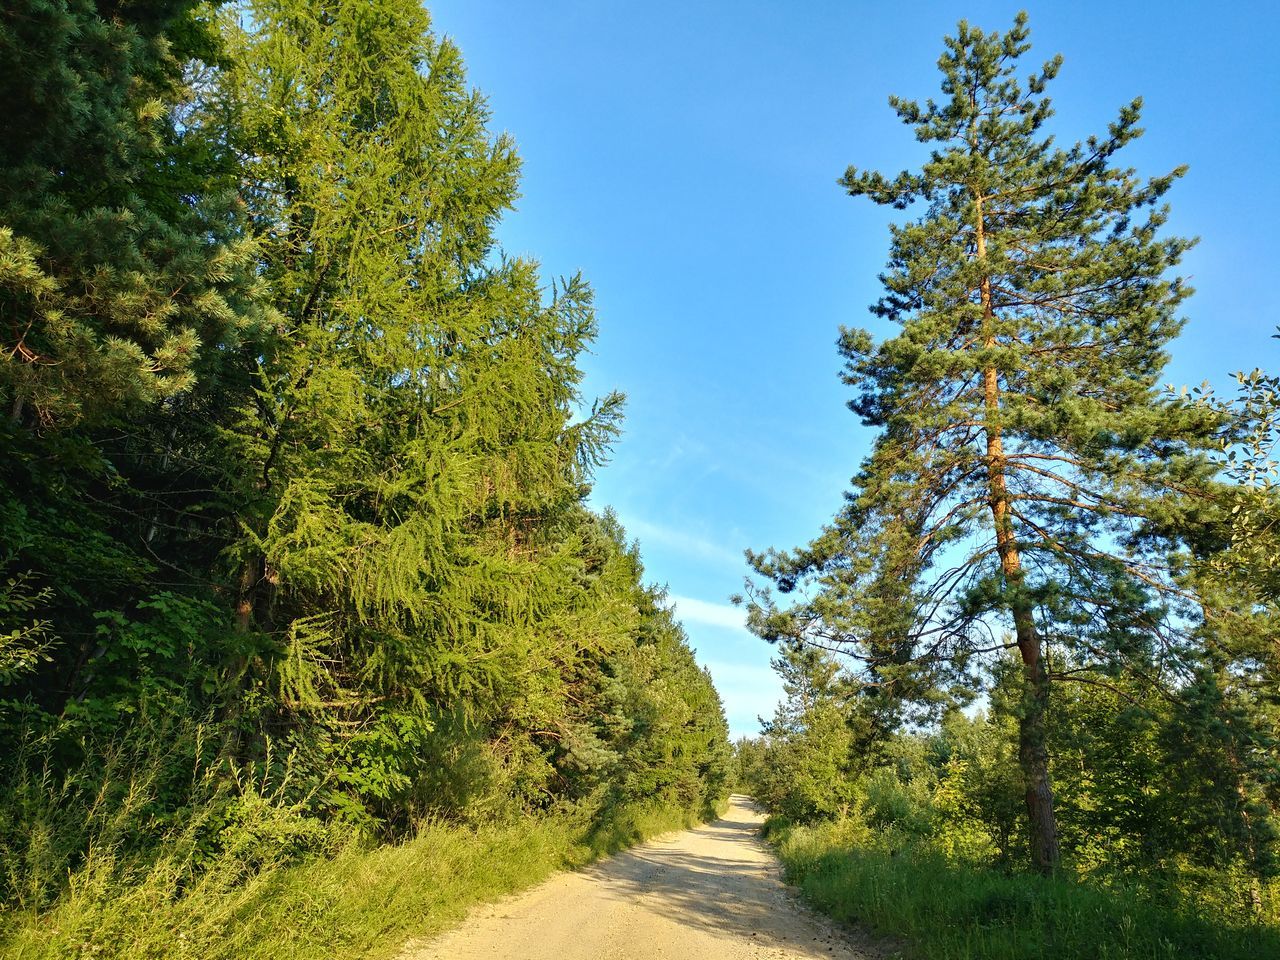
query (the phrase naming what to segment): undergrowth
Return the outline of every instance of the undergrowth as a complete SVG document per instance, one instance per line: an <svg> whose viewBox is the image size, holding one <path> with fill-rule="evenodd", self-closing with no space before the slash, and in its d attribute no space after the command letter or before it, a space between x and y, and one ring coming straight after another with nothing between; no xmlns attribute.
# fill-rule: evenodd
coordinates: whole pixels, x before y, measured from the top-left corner
<svg viewBox="0 0 1280 960"><path fill-rule="evenodd" d="M393 957L408 939L431 935L460 918L469 907L533 885L557 870L576 867L658 833L691 825L695 817L678 809L637 805L619 808L589 824L574 816L521 818L505 824L471 827L440 823L425 825L411 841L368 848L354 842L333 854L291 863L251 862L231 854L193 876L179 852L160 856L140 871L106 854L89 858L50 910L14 910L2 915L0 953L12 960L94 957L103 960L223 960L332 960Z"/></svg>
<svg viewBox="0 0 1280 960"><path fill-rule="evenodd" d="M1016 874L951 859L925 847L895 849L854 835L838 822L803 828L775 823L768 833L783 862L788 878L815 907L839 920L864 926L907 942L907 955L938 960L1219 960L1256 960L1280 956L1280 931L1275 890L1265 892L1261 912L1253 919L1221 910L1221 904L1160 895L1140 888Z"/></svg>

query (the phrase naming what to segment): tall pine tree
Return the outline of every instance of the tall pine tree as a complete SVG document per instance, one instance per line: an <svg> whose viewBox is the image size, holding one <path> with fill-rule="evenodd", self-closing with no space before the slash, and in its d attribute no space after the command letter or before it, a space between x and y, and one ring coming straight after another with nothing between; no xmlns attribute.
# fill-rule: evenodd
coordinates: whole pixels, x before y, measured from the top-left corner
<svg viewBox="0 0 1280 960"><path fill-rule="evenodd" d="M927 696L1003 648L1015 648L1022 664L1019 749L1033 865L1047 873L1060 861L1045 730L1054 681L1096 680L1126 669L1153 681L1185 666L1194 653L1188 622L1200 615L1179 583L1177 529L1207 502L1202 493L1212 470L1203 454L1218 423L1205 410L1166 402L1157 385L1167 345L1182 327L1177 311L1190 289L1171 272L1192 242L1161 234L1168 214L1161 201L1182 170L1148 180L1113 164L1117 153L1139 135L1139 99L1125 106L1106 134L1062 149L1044 129L1053 112L1044 90L1059 71L1061 57L1019 80L1019 59L1030 47L1025 13L1007 33L986 33L961 22L939 61L943 98L938 102L890 98L896 113L932 151L920 170L891 177L850 167L840 182L849 194L900 209L923 203L919 218L893 227L884 294L872 312L902 329L878 345L866 330L841 330L846 382L859 391L850 408L881 432L833 523L807 549L753 555L755 570L785 593L800 589L800 601L780 608L768 589L753 588L752 626L764 637L831 645L866 658L873 682Z"/></svg>

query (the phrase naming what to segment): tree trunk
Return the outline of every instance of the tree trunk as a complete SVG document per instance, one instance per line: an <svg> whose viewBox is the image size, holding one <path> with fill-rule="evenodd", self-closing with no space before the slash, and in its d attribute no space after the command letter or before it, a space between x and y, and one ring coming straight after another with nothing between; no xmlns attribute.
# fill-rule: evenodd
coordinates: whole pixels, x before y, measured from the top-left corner
<svg viewBox="0 0 1280 960"><path fill-rule="evenodd" d="M1015 614L1016 634L1024 670L1024 684L1019 720L1019 758L1025 785L1025 800L1028 818L1030 854L1033 867L1047 875L1057 870L1060 854L1053 795L1048 766L1046 717L1049 691L1049 680L1041 654L1041 642L1028 609Z"/></svg>
<svg viewBox="0 0 1280 960"><path fill-rule="evenodd" d="M1050 682L1043 660L1042 643L1030 604L1022 592L1024 574L1010 515L1010 496L1006 480L1000 409L1000 387L998 371L993 366L983 369L983 396L985 411L986 454L985 463L988 479L989 501L995 528L997 549L1006 586L1011 594L1009 609L1015 624L1015 636L1023 667L1023 692L1019 717L1019 760L1024 782L1031 862L1037 870L1048 875L1058 868L1060 854L1048 760L1046 718ZM983 347L995 346L994 317L990 278L984 275L980 288L980 300L983 312ZM982 196L975 195L976 217L975 232L977 257L984 258L986 251Z"/></svg>
<svg viewBox="0 0 1280 960"><path fill-rule="evenodd" d="M262 576L262 560L256 555L242 565L234 622L237 632L247 632L253 624Z"/></svg>

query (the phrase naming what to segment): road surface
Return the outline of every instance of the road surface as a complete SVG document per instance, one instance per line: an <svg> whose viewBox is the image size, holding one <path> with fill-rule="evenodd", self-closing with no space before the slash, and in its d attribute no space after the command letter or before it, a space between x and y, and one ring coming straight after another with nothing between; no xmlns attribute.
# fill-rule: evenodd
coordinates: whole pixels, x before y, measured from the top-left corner
<svg viewBox="0 0 1280 960"><path fill-rule="evenodd" d="M856 947L835 925L807 910L781 881L778 862L756 835L762 817L746 797L732 796L726 816L710 824L654 840L579 872L558 875L531 891L475 911L461 925L435 939L410 945L402 960L733 960L808 960L812 958L867 960L879 953Z"/></svg>

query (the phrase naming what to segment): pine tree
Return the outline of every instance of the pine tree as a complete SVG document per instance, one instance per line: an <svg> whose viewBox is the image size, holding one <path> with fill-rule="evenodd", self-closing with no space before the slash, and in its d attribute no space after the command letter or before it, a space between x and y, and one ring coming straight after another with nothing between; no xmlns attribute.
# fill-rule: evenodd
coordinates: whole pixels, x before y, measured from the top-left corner
<svg viewBox="0 0 1280 960"><path fill-rule="evenodd" d="M820 650L790 645L772 663L781 678L784 696L771 720L762 723L765 747L764 769L753 786L759 799L772 810L793 821L803 822L846 814L856 789L851 767L853 736L849 706L850 685L836 658Z"/></svg>
<svg viewBox="0 0 1280 960"><path fill-rule="evenodd" d="M891 177L850 168L839 182L849 194L900 209L923 203L919 219L892 227L890 259L874 314L902 328L877 346L868 331L841 330L844 380L859 391L849 406L880 433L835 521L806 549L753 556L754 568L784 593L801 589L800 602L780 609L767 589L753 589L752 625L763 637L832 645L868 660L871 681L923 696L961 680L996 650L1016 648L1022 667L1019 746L1033 865L1052 871L1060 858L1046 745L1051 685L1057 681L1105 682L1105 676L1130 669L1152 680L1185 666L1193 641L1185 624L1199 615L1179 581L1177 532L1205 503L1210 468L1204 455L1218 421L1204 410L1167 402L1157 385L1167 346L1183 325L1177 311L1190 290L1172 271L1192 242L1161 235L1168 213L1161 200L1183 169L1148 180L1113 164L1117 153L1139 135L1140 99L1125 106L1106 134L1063 149L1043 129L1053 113L1045 89L1059 72L1060 57L1019 81L1019 58L1029 50L1027 17L1021 13L1008 33L986 33L961 21L939 61L944 99L921 104L894 96L890 105L932 151L920 170Z"/></svg>
<svg viewBox="0 0 1280 960"><path fill-rule="evenodd" d="M235 234L235 213L225 179L208 165L200 130L184 127L177 116L193 92L184 70L193 57L216 59L216 43L188 0L113 5L110 9L86 0L16 0L0 15L0 97L6 105L0 129L0 390L15 425L67 426L76 422L102 423L190 389L199 352L222 345L258 320L253 247Z"/></svg>

